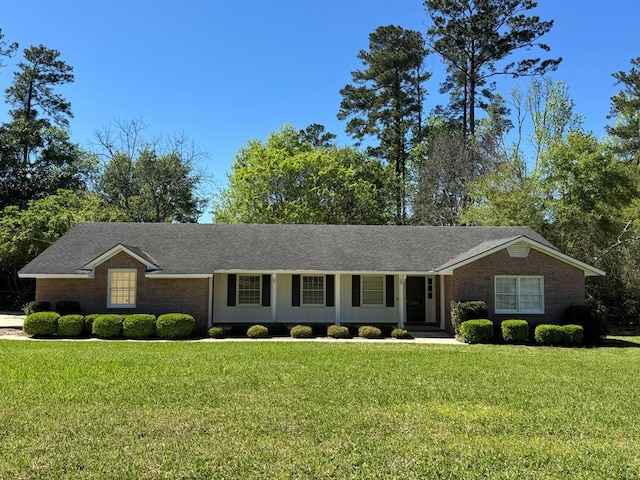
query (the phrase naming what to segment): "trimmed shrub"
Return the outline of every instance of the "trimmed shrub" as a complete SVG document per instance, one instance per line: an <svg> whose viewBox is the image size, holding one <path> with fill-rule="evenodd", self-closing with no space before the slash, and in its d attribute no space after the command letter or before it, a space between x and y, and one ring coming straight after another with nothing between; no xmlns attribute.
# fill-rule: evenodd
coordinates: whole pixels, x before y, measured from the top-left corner
<svg viewBox="0 0 640 480"><path fill-rule="evenodd" d="M486 303L483 301L472 301L464 302L452 301L450 304L452 325L456 334L460 334L460 327L463 322L474 319L486 319L488 315L488 311Z"/></svg>
<svg viewBox="0 0 640 480"><path fill-rule="evenodd" d="M347 339L352 337L348 327L335 325L330 325L327 329L327 336L338 339Z"/></svg>
<svg viewBox="0 0 640 480"><path fill-rule="evenodd" d="M215 327L211 327L208 331L208 333L211 338L215 338L220 339L225 337L225 330L223 327L217 326L213 326Z"/></svg>
<svg viewBox="0 0 640 480"><path fill-rule="evenodd" d="M57 333L58 325L58 320L60 316L57 312L45 311L40 312L34 312L26 317L23 324L23 331L28 334L34 336L52 336Z"/></svg>
<svg viewBox="0 0 640 480"><path fill-rule="evenodd" d="M136 339L148 338L154 336L156 327L156 319L155 315L149 314L131 314L124 317L122 333L125 338Z"/></svg>
<svg viewBox="0 0 640 480"><path fill-rule="evenodd" d="M493 339L494 333L494 326L492 321L487 319L475 319L473 320L467 320L460 325L460 336L465 343L473 344L478 343L488 343Z"/></svg>
<svg viewBox="0 0 640 480"><path fill-rule="evenodd" d="M104 339L121 337L122 333L122 327L124 319L123 315L113 314L102 314L104 315L99 315L93 320L92 327L92 332L96 337Z"/></svg>
<svg viewBox="0 0 640 480"><path fill-rule="evenodd" d="M366 325L362 326L358 329L358 336L364 338L373 339L382 338L382 332L378 327Z"/></svg>
<svg viewBox="0 0 640 480"><path fill-rule="evenodd" d="M79 337L83 333L84 327L84 318L82 315L74 314L70 314L59 317L58 322L58 336L65 337Z"/></svg>
<svg viewBox="0 0 640 480"><path fill-rule="evenodd" d="M579 325L570 324L562 326L562 329L564 333L565 340L568 345L582 345L584 340L584 328Z"/></svg>
<svg viewBox="0 0 640 480"><path fill-rule="evenodd" d="M502 337L505 342L516 343L523 343L528 339L529 333L529 325L526 320L514 319L506 320L501 323L501 329Z"/></svg>
<svg viewBox="0 0 640 480"><path fill-rule="evenodd" d="M51 311L51 302L31 301L23 306L22 310L25 315L29 315L34 313L41 312Z"/></svg>
<svg viewBox="0 0 640 480"><path fill-rule="evenodd" d="M313 336L319 337L323 337L327 335L327 330L328 326L325 324L312 324L310 325L312 330Z"/></svg>
<svg viewBox="0 0 640 480"><path fill-rule="evenodd" d="M407 330L400 328L394 328L391 333L391 337L393 338L400 339L410 339L412 338L410 334L409 334Z"/></svg>
<svg viewBox="0 0 640 480"><path fill-rule="evenodd" d="M88 335L92 335L93 333L92 327L93 325L94 320L98 317L104 314L90 314L84 316L84 331L83 329L84 334Z"/></svg>
<svg viewBox="0 0 640 480"><path fill-rule="evenodd" d="M558 325L546 324L539 324L535 329L535 334L534 334L536 342L543 345L560 345L564 343L565 337L564 331L562 327Z"/></svg>
<svg viewBox="0 0 640 480"><path fill-rule="evenodd" d="M269 335L274 336L285 336L289 335L289 331L287 325L284 323L272 323L267 326ZM246 328L241 334L242 336L246 332Z"/></svg>
<svg viewBox="0 0 640 480"><path fill-rule="evenodd" d="M265 338L269 336L268 328L262 325L253 325L247 329L246 334L249 338Z"/></svg>
<svg viewBox="0 0 640 480"><path fill-rule="evenodd" d="M181 313L169 313L158 316L156 323L156 332L159 337L165 339L184 339L189 337L195 330L195 320L193 316Z"/></svg>
<svg viewBox="0 0 640 480"><path fill-rule="evenodd" d="M314 335L311 326L303 325L297 325L292 327L290 331L290 336L294 338L312 338Z"/></svg>
<svg viewBox="0 0 640 480"><path fill-rule="evenodd" d="M564 313L563 324L581 325L584 330L584 343L590 344L594 344L607 334L607 325L603 318L591 307L583 305L571 305Z"/></svg>
<svg viewBox="0 0 640 480"><path fill-rule="evenodd" d="M76 301L60 301L56 303L55 309L61 316L72 315L80 315L81 311L79 303Z"/></svg>

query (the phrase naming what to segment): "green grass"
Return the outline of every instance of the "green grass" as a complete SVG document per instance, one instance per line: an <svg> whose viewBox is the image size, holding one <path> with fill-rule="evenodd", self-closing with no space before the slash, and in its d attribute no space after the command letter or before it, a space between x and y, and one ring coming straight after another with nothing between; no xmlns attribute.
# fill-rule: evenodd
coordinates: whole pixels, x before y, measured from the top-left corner
<svg viewBox="0 0 640 480"><path fill-rule="evenodd" d="M537 348L514 346L445 346L406 344L319 343L133 342L0 341L0 479L69 478L184 479L336 479L513 478L632 479L640 476L640 348L616 348L629 344L622 339L610 340L615 347L592 349Z"/></svg>

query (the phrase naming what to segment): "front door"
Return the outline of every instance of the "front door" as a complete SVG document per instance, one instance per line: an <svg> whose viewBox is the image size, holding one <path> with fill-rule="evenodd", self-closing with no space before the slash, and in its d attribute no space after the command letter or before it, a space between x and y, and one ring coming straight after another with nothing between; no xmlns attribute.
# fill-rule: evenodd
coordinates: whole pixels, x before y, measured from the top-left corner
<svg viewBox="0 0 640 480"><path fill-rule="evenodd" d="M426 323L425 287L425 277L406 277L406 323Z"/></svg>

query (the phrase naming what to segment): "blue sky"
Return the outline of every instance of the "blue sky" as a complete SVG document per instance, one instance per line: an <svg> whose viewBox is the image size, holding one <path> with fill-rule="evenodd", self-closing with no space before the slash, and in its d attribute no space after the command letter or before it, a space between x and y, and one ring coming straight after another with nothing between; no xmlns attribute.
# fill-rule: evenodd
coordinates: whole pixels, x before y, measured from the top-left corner
<svg viewBox="0 0 640 480"><path fill-rule="evenodd" d="M340 101L339 90L350 81L350 72L362 66L356 56L359 50L368 47L368 34L381 25L395 24L425 32L429 20L419 0L326 0L322 2L236 0L189 0L160 2L145 0L97 2L74 0L47 1L24 0L3 4L0 25L7 40L20 42L22 48L40 43L60 51L63 59L74 67L75 83L61 90L71 102L75 117L71 124L73 140L89 148L93 132L115 119L143 118L149 125L148 135L184 131L207 156L202 165L220 185L224 184L236 151L253 138L263 139L286 123L301 129L311 123L324 124L344 144L352 143L344 133L345 123L336 119ZM640 39L637 22L640 17L640 3L636 0L585 1L577 0L540 0L536 11L543 19L556 21L553 29L543 40L551 46L551 55L565 58L553 79L567 81L578 112L585 116L585 128L603 136L612 95L617 91L611 73L630 68L630 59L640 55ZM443 69L436 56L429 58L428 66L433 72L428 109L446 100L436 94ZM0 87L3 91L11 82L12 64L0 71ZM500 86L507 91L513 84L511 79L500 79Z"/></svg>

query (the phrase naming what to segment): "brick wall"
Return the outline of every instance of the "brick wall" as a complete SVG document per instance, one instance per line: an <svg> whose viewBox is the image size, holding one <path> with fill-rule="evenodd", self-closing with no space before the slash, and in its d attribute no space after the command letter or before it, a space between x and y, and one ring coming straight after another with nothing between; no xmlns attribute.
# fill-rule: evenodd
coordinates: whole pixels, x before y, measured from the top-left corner
<svg viewBox="0 0 640 480"><path fill-rule="evenodd" d="M535 324L546 322L556 322L562 320L564 311L571 305L583 305L585 300L584 277L583 271L532 248L527 258L511 258L506 249L495 253L455 270L451 282L451 288L445 288L448 297L447 304L452 300L460 301L483 300L487 303L490 320L501 321L510 318L520 318L528 320ZM494 299L494 275L542 275L544 279L544 295L545 313L540 315L522 314L495 314ZM447 317L450 323L449 313Z"/></svg>
<svg viewBox="0 0 640 480"><path fill-rule="evenodd" d="M36 299L40 301L50 301L54 306L57 301L67 300L79 302L83 313L151 313L156 315L175 312L191 314L195 318L198 331L205 332L208 325L209 279L145 279L145 266L125 253L120 253L95 268L95 279L36 279ZM137 285L136 308L107 308L108 270L114 268L137 269Z"/></svg>

